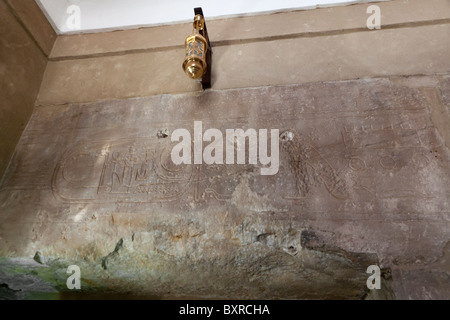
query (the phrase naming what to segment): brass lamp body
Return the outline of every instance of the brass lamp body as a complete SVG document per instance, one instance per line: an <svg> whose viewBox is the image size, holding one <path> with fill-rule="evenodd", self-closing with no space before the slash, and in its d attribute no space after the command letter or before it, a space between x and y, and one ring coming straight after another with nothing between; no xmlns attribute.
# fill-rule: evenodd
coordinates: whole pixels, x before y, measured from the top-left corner
<svg viewBox="0 0 450 320"><path fill-rule="evenodd" d="M182 67L185 72L190 78L195 79L200 79L205 73L207 69L206 55L208 48L208 43L206 39L198 32L203 29L204 23L204 18L200 15L196 15L193 22L194 29L194 33L188 36L185 41L185 58Z"/></svg>

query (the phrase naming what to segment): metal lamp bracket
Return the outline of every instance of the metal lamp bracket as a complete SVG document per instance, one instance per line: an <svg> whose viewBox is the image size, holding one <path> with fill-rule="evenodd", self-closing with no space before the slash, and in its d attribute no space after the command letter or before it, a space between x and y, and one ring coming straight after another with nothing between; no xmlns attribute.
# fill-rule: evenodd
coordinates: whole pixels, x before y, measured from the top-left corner
<svg viewBox="0 0 450 320"><path fill-rule="evenodd" d="M207 40L208 45L208 49L206 53L206 58L207 68L205 73L202 77L201 81L203 90L211 88L211 74L212 54L212 50L208 35L206 23L206 21L205 20L204 26L202 30L200 30L200 34ZM197 15L201 15L203 18L203 12L201 7L196 7L198 8L194 8L194 14Z"/></svg>

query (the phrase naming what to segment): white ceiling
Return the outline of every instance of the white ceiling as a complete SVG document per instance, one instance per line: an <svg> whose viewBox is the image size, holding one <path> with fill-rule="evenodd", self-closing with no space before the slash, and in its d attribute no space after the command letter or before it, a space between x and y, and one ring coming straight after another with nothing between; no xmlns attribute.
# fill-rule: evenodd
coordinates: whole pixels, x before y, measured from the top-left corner
<svg viewBox="0 0 450 320"><path fill-rule="evenodd" d="M292 9L307 9L316 7L359 2L368 2L368 0L263 0L256 1L243 0L35 0L43 10L56 32L60 34L124 29L137 27L176 23L192 21L194 7L202 7L204 14L208 19L226 16L233 16L245 14L254 14L264 12L273 12ZM79 25L73 29L74 11L66 12L71 5L78 5L80 14ZM66 23L70 18L72 22L71 27Z"/></svg>

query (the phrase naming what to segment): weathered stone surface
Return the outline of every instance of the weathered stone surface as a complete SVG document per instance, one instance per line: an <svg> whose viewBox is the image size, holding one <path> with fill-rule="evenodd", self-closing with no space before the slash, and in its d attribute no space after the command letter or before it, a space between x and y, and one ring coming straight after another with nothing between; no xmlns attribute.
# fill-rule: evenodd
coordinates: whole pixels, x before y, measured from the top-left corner
<svg viewBox="0 0 450 320"><path fill-rule="evenodd" d="M13 12L4 0L0 0L0 180L1 180L18 141L32 113L36 97L38 93L41 82L47 62L46 58L33 41L16 18Z"/></svg>
<svg viewBox="0 0 450 320"><path fill-rule="evenodd" d="M431 74L450 71L450 61L447 57L450 51L448 36L450 32L450 24L442 23L406 28L382 29L373 32L367 29L362 29L358 32L319 35L298 37L294 36L273 41L238 42L213 48L212 81L212 88L217 90L266 86L300 84L312 82L357 79L365 77L379 77L401 75ZM37 101L38 105L73 103L84 103L102 100L122 99L162 94L170 94L197 91L202 90L199 84L190 80L179 68L184 55L183 46L165 49L147 50L124 54L118 53L84 57L69 57L61 61L49 61ZM102 41L109 42L110 37L105 37ZM377 48L383 48L382 55ZM184 36L180 40L181 45L184 40ZM69 38L68 45L72 46Z"/></svg>
<svg viewBox="0 0 450 320"><path fill-rule="evenodd" d="M27 299L33 298L44 299L57 299L59 295L56 289L58 282L63 282L64 276L65 275L57 274L48 266L44 266L31 259L16 258L6 259L1 258L0 261L0 300Z"/></svg>
<svg viewBox="0 0 450 320"><path fill-rule="evenodd" d="M248 41L280 38L295 34L324 34L337 30L345 30L366 29L367 3L339 6L309 10L303 10L271 14L252 15L235 18L215 19L208 16L208 28L211 40L213 46ZM50 57L54 59L64 59L68 57L76 57L118 52L127 52L178 47L183 47L183 41L192 26L190 22L188 23L108 32L67 35L58 36ZM450 15L450 6L447 0L392 0L377 3L381 10L383 28L397 24L426 23L448 19Z"/></svg>
<svg viewBox="0 0 450 320"><path fill-rule="evenodd" d="M0 255L32 258L39 250L55 273L73 263L81 266L84 289L140 293L159 297L178 296L244 298L362 298L368 295L366 268L373 263L393 270L392 279L398 288L408 287L406 272L413 266L425 266L437 262L449 240L450 154L431 117L435 101L419 87L396 84L388 78L221 91L78 104L38 107L20 141L0 192ZM274 176L260 176L260 165L174 165L169 157L173 144L169 135L177 128L187 128L192 134L194 121L202 121L204 129L280 129L280 171ZM445 284L429 295L442 298L449 286ZM446 85L434 89L443 102L448 93ZM391 297L389 276L385 276L384 297ZM436 274L447 276L449 270L441 266ZM169 138L158 137L158 132L168 129Z"/></svg>
<svg viewBox="0 0 450 320"><path fill-rule="evenodd" d="M57 35L48 21L44 14L35 1L23 0L7 0L8 5L9 4L33 38L37 44L42 50L44 54L48 57L50 54L57 37Z"/></svg>

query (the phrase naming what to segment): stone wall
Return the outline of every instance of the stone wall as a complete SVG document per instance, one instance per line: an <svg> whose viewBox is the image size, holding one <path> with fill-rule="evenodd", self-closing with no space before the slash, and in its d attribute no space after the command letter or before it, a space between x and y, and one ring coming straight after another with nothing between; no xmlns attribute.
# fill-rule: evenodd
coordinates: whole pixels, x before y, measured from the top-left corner
<svg viewBox="0 0 450 320"><path fill-rule="evenodd" d="M366 268L373 263L391 269L399 284L411 268L428 270L431 278L448 276L445 269L429 270L428 266L437 264L449 239L448 205L450 153L432 120L432 110L442 107L442 95L448 95L449 76L396 79L385 78L234 90L216 90L198 94L165 95L148 98L42 107L37 108L20 142L0 193L3 213L0 234L3 240L0 249L4 254L33 257L37 251L52 265L56 261L83 266L83 278L88 287L104 286L109 290L126 290L152 296L176 295L229 298L360 298L366 296ZM170 155L174 144L169 136L175 129L185 128L192 132L194 121L202 121L204 129L276 129L280 130L280 166L277 175L265 176L260 173L261 165L174 165ZM449 286L437 289L436 297L445 297ZM435 88L420 87L424 83L437 83ZM157 134L162 130L169 134L165 138Z"/></svg>
<svg viewBox="0 0 450 320"><path fill-rule="evenodd" d="M23 0L11 1L0 0L0 102L0 180L7 167L16 145L32 113L47 62L47 56L50 52L53 43L57 36L52 30L42 14L36 14L38 8L34 1Z"/></svg>
<svg viewBox="0 0 450 320"><path fill-rule="evenodd" d="M283 85L399 75L415 75L445 73L450 69L448 55L450 44L448 40L450 8L447 0L396 0L378 3L382 13L382 30L369 30L366 26L368 4L361 4L230 19L208 20L208 31L213 49L212 86L213 90L274 85ZM37 103L43 105L139 97L161 94L199 91L201 87L180 72L184 54L184 40L192 30L191 23L168 26L101 33L59 36L54 46Z"/></svg>
<svg viewBox="0 0 450 320"><path fill-rule="evenodd" d="M59 36L53 46L35 109L0 188L0 281L7 286L0 294L21 299L35 291L66 296L67 266L75 264L81 267L83 294L131 294L153 298L193 297L198 298L342 298L346 299L415 298L449 298L449 275L450 111L449 1L400 0L380 3L382 14L382 30L369 31L365 27L367 4L278 14L208 21L208 28L213 44L213 89L204 92L181 72L183 39L192 30L188 24L94 34ZM193 133L194 121L202 121L203 131L215 127L225 134L226 129L279 129L280 170L274 175L261 175L262 164L211 165L199 164L175 166L171 159L171 133L182 127ZM366 267L375 264L382 268L382 291L368 291ZM236 151L248 145L235 144Z"/></svg>

